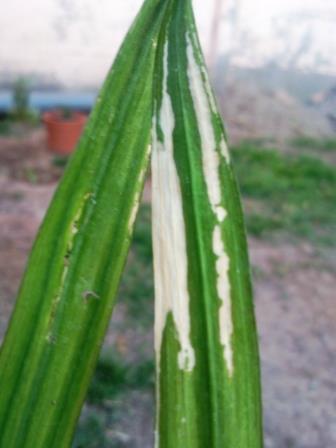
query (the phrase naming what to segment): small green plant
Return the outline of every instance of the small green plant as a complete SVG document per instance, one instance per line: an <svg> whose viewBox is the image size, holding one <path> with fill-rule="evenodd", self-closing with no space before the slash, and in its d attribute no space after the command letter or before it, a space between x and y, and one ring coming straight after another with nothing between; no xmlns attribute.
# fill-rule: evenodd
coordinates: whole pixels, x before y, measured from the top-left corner
<svg viewBox="0 0 336 448"><path fill-rule="evenodd" d="M64 169L66 166L68 162L69 158L68 156L55 156L52 161L52 163L55 167Z"/></svg>
<svg viewBox="0 0 336 448"><path fill-rule="evenodd" d="M67 107L64 107L60 109L60 117L61 119L67 121L65 120L70 120L72 119L74 114L73 110Z"/></svg>
<svg viewBox="0 0 336 448"><path fill-rule="evenodd" d="M14 84L13 89L14 113L14 117L19 120L26 120L30 115L29 99L30 93L30 86L29 82L26 78L18 78Z"/></svg>
<svg viewBox="0 0 336 448"><path fill-rule="evenodd" d="M258 349L244 224L239 195L222 123L210 85L198 38L190 0L146 0L124 43L102 90L77 150L66 169L35 242L0 356L0 446L8 448L66 448L70 446L75 428L113 308L122 272L124 268L151 154L153 193L152 208L155 293L155 323L157 434L156 446L162 448L262 448L261 396ZM106 383L106 376L113 373L116 384L125 374L130 382L143 381L144 376L151 376L151 366L147 363L134 374L119 364L105 363L97 374L103 373L93 394L114 393ZM138 247L143 258L151 257L145 246ZM91 426L100 435L99 421ZM138 233L138 242L147 237Z"/></svg>
<svg viewBox="0 0 336 448"><path fill-rule="evenodd" d="M4 120L0 120L0 136L7 136L11 134L11 125L10 120L6 119Z"/></svg>
<svg viewBox="0 0 336 448"><path fill-rule="evenodd" d="M32 184L37 184L38 180L38 176L36 172L33 168L27 168L25 171L25 177L28 182Z"/></svg>
<svg viewBox="0 0 336 448"><path fill-rule="evenodd" d="M19 77L15 82L13 86L13 101L14 105L13 109L10 114L11 121L17 121L32 125L37 125L39 122L39 113L35 110L30 107L30 95L31 85L29 80L23 77Z"/></svg>

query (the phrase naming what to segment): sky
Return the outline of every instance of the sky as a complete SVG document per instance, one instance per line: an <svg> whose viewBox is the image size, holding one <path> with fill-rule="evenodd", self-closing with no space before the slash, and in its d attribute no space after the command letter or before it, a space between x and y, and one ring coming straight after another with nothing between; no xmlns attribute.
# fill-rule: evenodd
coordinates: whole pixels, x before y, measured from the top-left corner
<svg viewBox="0 0 336 448"><path fill-rule="evenodd" d="M71 86L84 86L97 85L103 80L123 37L143 0L12 0L1 5L0 28L1 32L0 47L0 79L9 74L35 74ZM221 0L194 0L194 6L204 50L210 62L214 62L218 56L226 54L234 65L247 66L258 66L274 61L283 67L298 68L336 75L336 41L335 37L336 9L336 0ZM217 39L213 40L212 34L214 15L214 6L217 1L221 6L219 17L219 32Z"/></svg>

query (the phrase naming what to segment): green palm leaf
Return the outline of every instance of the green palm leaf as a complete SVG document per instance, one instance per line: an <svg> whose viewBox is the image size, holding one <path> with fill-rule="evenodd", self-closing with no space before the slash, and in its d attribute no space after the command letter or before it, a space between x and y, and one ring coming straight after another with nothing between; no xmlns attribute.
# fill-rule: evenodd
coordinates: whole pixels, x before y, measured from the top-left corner
<svg viewBox="0 0 336 448"><path fill-rule="evenodd" d="M0 354L0 446L4 448L61 448L69 446L112 310L117 289L130 243L135 218L149 161L153 95L152 85L157 45L168 2L164 0L148 0L144 5L121 49L98 99L84 135L57 191L36 240L20 290L16 307Z"/></svg>
<svg viewBox="0 0 336 448"><path fill-rule="evenodd" d="M261 415L258 353L244 225L239 196L222 124L210 86L196 31L190 1L175 1L172 18L166 30L164 49L158 60L157 72L161 73L157 87L157 107L154 124L154 140L152 162L153 186L153 237L155 266L156 306L155 340L157 359L157 446L164 448L194 448L199 447L258 448L262 447Z"/></svg>

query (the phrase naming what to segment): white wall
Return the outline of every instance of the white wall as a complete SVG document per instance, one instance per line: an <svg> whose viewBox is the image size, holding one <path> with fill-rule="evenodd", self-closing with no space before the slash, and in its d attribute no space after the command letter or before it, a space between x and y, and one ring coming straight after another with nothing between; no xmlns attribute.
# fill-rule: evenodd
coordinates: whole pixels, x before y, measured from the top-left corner
<svg viewBox="0 0 336 448"><path fill-rule="evenodd" d="M128 27L142 3L142 0L11 0L6 3L2 0L0 20L0 74L13 73L29 74L34 73L42 74L49 78L53 78L68 85L98 85L104 77L113 59L123 37ZM204 8L204 0L198 0L198 11L203 13L205 8L205 18L202 22L202 34L206 41L207 31L206 27L210 20L210 7L213 0L207 0L208 7Z"/></svg>
<svg viewBox="0 0 336 448"><path fill-rule="evenodd" d="M0 0L0 79L7 74L27 74L36 73L68 85L81 87L100 84L106 73L118 48L120 42L143 0ZM233 59L235 63L243 65L261 64L275 57L284 64L289 64L296 57L301 68L310 68L320 60L319 70L336 73L336 43L334 28L336 13L336 0L223 0L224 19L219 44L219 51L233 51ZM201 39L207 54L215 0L193 0L200 29Z"/></svg>

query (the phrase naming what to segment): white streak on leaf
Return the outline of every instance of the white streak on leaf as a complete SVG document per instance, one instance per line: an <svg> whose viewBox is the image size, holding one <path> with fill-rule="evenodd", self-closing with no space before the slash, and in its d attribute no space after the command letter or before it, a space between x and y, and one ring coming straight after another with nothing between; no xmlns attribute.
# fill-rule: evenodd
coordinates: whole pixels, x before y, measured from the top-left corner
<svg viewBox="0 0 336 448"><path fill-rule="evenodd" d="M132 208L128 223L128 230L130 234L133 232L133 228L139 208L141 200L142 191L142 187L147 171L147 165L146 163L145 168L142 168L141 173L140 171L139 177L136 188L137 188L137 191L134 199L133 208ZM151 145L148 145L147 150L145 155L147 160L149 158L151 151Z"/></svg>
<svg viewBox="0 0 336 448"><path fill-rule="evenodd" d="M184 219L180 183L175 163L173 151L173 133L175 126L175 119L171 99L169 95L167 83L168 77L168 42L165 47L163 91L161 108L159 116L159 122L163 135L163 142L159 141L156 131L157 123L154 119L153 128L152 181L153 189L153 239L156 307L155 330L155 346L157 357L158 369L160 364L160 354L162 343L162 336L166 326L168 313L172 312L181 349L178 355L178 364L181 370L191 372L195 365L195 354L190 341L190 315L189 304L187 254Z"/></svg>
<svg viewBox="0 0 336 448"><path fill-rule="evenodd" d="M229 155L224 136L217 147L215 132L212 119L215 112L215 104L207 78L204 74L204 68L201 68L195 57L193 43L187 33L187 46L188 74L190 89L194 105L201 142L202 152L202 165L209 199L211 207L216 217L217 224L215 226L213 233L213 250L217 259L216 263L217 283L217 293L222 303L219 313L220 333L220 340L224 350L224 358L230 377L233 373L233 355L231 341L233 330L229 273L229 259L225 251L221 233L221 225L227 216L227 211L221 206L222 200L220 170L221 155L229 164Z"/></svg>
<svg viewBox="0 0 336 448"><path fill-rule="evenodd" d="M64 255L64 262L62 271L60 277L60 283L58 289L58 294L54 299L52 303L52 312L50 316L49 322L49 326L50 332L47 333L46 340L50 343L55 343L56 339L55 335L51 331L55 317L57 313L58 307L61 302L62 296L69 271L69 266L71 254L74 248L75 239L80 230L80 222L82 218L86 205L89 200L95 201L93 193L90 192L85 194L81 202L75 215L71 221L69 226L68 235L66 243L66 251Z"/></svg>
<svg viewBox="0 0 336 448"><path fill-rule="evenodd" d="M228 279L230 262L225 250L221 234L221 229L219 225L217 225L214 230L213 237L213 251L217 258L216 264L217 278L217 289L219 297L222 303L219 313L221 343L224 348L224 357L227 367L230 377L233 373L233 354L231 340L233 332L232 315L230 292L230 284Z"/></svg>
<svg viewBox="0 0 336 448"><path fill-rule="evenodd" d="M216 114L217 108L216 102L210 85L210 83L208 73L204 65L201 65L201 69L203 78L204 80L204 84L208 97L210 103L211 111Z"/></svg>
<svg viewBox="0 0 336 448"><path fill-rule="evenodd" d="M221 205L221 187L219 171L220 167L220 155L216 149L216 140L212 120L212 113L207 93L204 86L204 82L202 76L202 72L195 58L192 44L188 35L187 36L188 75L190 88L193 100L202 146L202 163L206 185L211 206L216 217L220 223L224 220L226 215L225 211Z"/></svg>
<svg viewBox="0 0 336 448"><path fill-rule="evenodd" d="M205 124L209 128L204 137L207 136L209 142L213 143L212 148L216 148L217 146L215 138L215 135L212 123L212 114L218 115L216 103L211 87L207 71L205 67L200 63L196 59L193 45L192 38L188 33L186 33L188 65L188 74L190 82L191 90L194 102L196 101L195 107L199 125L204 124L203 129L205 131ZM228 164L230 163L230 157L227 145L223 133L219 147L221 155L223 156ZM209 138L210 134L210 127L211 129L212 137ZM198 104L201 108L196 108L196 104Z"/></svg>
<svg viewBox="0 0 336 448"><path fill-rule="evenodd" d="M230 159L230 155L229 153L228 146L225 140L224 136L223 134L220 144L220 151L223 157L226 159L227 163L229 163Z"/></svg>

